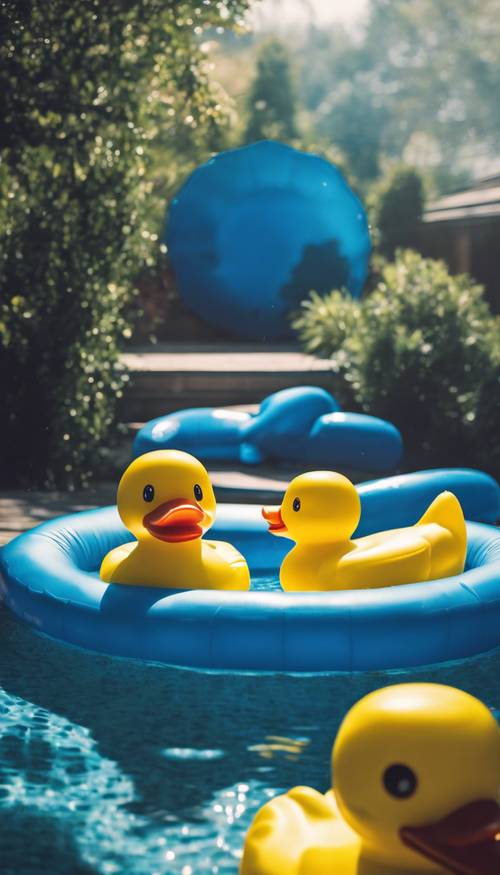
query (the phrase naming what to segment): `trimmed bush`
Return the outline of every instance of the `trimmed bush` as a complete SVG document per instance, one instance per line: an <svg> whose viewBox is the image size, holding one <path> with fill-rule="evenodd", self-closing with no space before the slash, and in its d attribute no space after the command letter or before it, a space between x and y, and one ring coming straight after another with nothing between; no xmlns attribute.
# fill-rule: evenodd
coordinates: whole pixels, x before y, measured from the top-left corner
<svg viewBox="0 0 500 875"><path fill-rule="evenodd" d="M393 168L374 189L371 196L371 207L370 212L374 227L375 242L380 253L387 258L393 258L397 249L416 247L419 231L419 224L424 208L424 189L422 179L419 172L409 167L402 166Z"/></svg>
<svg viewBox="0 0 500 875"><path fill-rule="evenodd" d="M423 258L413 251L398 252L395 262L383 267L381 279L372 294L359 305L333 291L326 299L315 298L304 303L299 317L294 324L307 350L330 355L336 365L337 383L335 389L345 403L392 421L402 431L409 465L465 465L482 467L498 475L500 471L500 322L491 315L483 296L483 289L466 276L451 276L443 262ZM342 341L341 324L349 326Z"/></svg>
<svg viewBox="0 0 500 875"><path fill-rule="evenodd" d="M211 94L203 56L196 43L204 27L225 25L246 8L246 0L227 0L224 6L187 0L169 4L161 0L56 0L22 3L5 0L0 11L0 94L2 125L0 133L0 358L2 417L0 459L0 482L69 486L83 482L93 468L113 421L114 406L126 380L118 361L119 345L131 333L124 316L130 309L134 278L144 266L153 265L164 203L153 199L149 170L153 144L160 130L174 152L175 143L190 141L195 152L206 130L210 140L221 116L219 103ZM185 168L187 147L183 149L182 172Z"/></svg>

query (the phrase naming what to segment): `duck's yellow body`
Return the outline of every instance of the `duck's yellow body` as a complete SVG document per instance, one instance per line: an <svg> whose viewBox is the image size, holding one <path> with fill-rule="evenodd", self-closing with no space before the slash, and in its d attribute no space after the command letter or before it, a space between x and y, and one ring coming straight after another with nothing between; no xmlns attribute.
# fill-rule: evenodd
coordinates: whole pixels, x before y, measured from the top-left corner
<svg viewBox="0 0 500 875"><path fill-rule="evenodd" d="M323 795L309 787L298 787L268 802L257 814L247 836L239 875L421 875L455 872L490 875L500 870L500 809L497 804L500 787L500 731L494 717L482 703L460 690L432 684L408 684L385 688L365 697L348 713L340 729L333 750L333 772L336 788Z"/></svg>
<svg viewBox="0 0 500 875"><path fill-rule="evenodd" d="M263 514L270 524L270 533L291 537L297 544L284 559L280 572L280 582L284 590L325 590L379 587L436 579L457 574L463 571L466 552L466 528L461 506L453 493L443 492L432 503L423 516L414 526L386 531L356 539L350 539L359 522L361 511L359 495L351 482L341 474L325 471L307 473L297 477L289 484L281 508L263 508Z"/></svg>
<svg viewBox="0 0 500 875"><path fill-rule="evenodd" d="M160 549L137 542L123 545L108 553L101 566L100 578L107 582L179 589L206 589L249 590L248 566L239 552L229 543L204 540L196 544L168 546L162 545Z"/></svg>
<svg viewBox="0 0 500 875"><path fill-rule="evenodd" d="M240 871L241 875L309 875L331 875L335 873L350 875L357 872L361 846L359 838L340 815L334 793L330 791L324 795L309 787L299 786L267 803L255 818L246 840L243 859ZM383 875L382 869L375 875Z"/></svg>
<svg viewBox="0 0 500 875"><path fill-rule="evenodd" d="M184 452L172 450L160 450L148 453L136 459L126 470L119 484L117 500L118 511L124 524L137 537L136 541L121 545L108 553L103 560L100 571L101 579L108 582L180 589L209 589L248 590L250 583L248 566L241 554L230 543L202 540L202 536L214 522L216 503L208 473L198 460Z"/></svg>

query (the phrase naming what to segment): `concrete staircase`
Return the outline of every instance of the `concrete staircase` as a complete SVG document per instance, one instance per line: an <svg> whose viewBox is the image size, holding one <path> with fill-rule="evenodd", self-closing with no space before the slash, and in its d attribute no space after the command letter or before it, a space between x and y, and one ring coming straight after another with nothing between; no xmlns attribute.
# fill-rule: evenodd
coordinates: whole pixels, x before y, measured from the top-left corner
<svg viewBox="0 0 500 875"><path fill-rule="evenodd" d="M122 359L129 370L130 382L122 400L119 413L123 422L141 422L182 408L202 406L247 405L258 403L267 395L280 389L298 385L312 385L332 389L332 362L305 355L294 346L276 345L268 347L224 342L215 344L170 343L133 348L123 354Z"/></svg>

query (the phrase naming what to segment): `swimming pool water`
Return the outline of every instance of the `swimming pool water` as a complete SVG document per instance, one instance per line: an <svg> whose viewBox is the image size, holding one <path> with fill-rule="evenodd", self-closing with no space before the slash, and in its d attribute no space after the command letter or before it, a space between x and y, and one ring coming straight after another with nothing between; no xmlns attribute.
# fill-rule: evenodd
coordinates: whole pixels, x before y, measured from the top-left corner
<svg viewBox="0 0 500 875"><path fill-rule="evenodd" d="M308 783L323 791L329 786L329 760L331 744L343 715L356 700L372 689L404 680L428 680L453 684L474 693L489 704L500 704L500 651L465 662L410 672L312 676L228 674L176 669L88 653L43 637L16 622L0 605L0 858L2 875L69 875L111 875L118 872L133 875L204 875L210 873L236 874L244 834L256 810L273 794L296 784Z"/></svg>

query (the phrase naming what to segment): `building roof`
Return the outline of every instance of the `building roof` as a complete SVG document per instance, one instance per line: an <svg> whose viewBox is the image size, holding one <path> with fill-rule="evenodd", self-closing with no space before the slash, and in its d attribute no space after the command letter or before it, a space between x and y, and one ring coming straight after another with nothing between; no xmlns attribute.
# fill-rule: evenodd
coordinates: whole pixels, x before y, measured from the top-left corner
<svg viewBox="0 0 500 875"><path fill-rule="evenodd" d="M428 206L423 215L423 222L428 223L455 221L471 221L489 219L496 217L500 218L500 177L496 176L489 179L480 181L471 188L440 198Z"/></svg>

